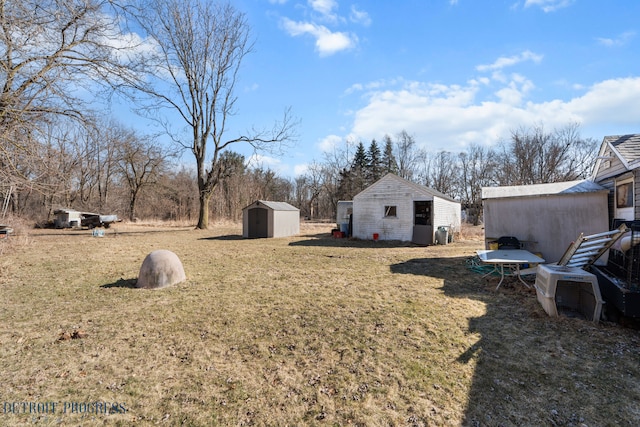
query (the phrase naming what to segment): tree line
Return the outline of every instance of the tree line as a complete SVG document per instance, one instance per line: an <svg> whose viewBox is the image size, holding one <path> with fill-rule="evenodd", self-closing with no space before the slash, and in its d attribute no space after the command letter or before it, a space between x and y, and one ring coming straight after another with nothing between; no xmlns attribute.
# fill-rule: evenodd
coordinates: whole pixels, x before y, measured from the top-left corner
<svg viewBox="0 0 640 427"><path fill-rule="evenodd" d="M268 168L252 165L233 148L244 143L258 152L278 153L297 140L297 121L288 107L270 128L256 127L240 133L231 133L226 125L237 112L235 86L243 59L252 51L254 41L245 15L229 4L191 0L0 0L0 215L11 214L40 221L50 219L54 209L61 207L117 214L123 217L197 222L197 228L208 228L209 218L239 220L243 207L258 199L286 201L298 207L306 218L333 219L338 200L348 200L388 172L430 187L461 201L475 220L479 219L481 186L531 184L587 177L598 142L581 138L577 123L548 132L542 124L513 130L510 138L493 147L473 143L460 153L444 151L432 153L423 148L431 141L417 141L407 130L366 143L351 140L309 165L305 174L295 178L284 178ZM126 100L141 115L154 121L162 131L144 135L117 122L105 111L94 111L96 98L106 105L113 95Z"/></svg>
<svg viewBox="0 0 640 427"><path fill-rule="evenodd" d="M542 123L514 129L509 138L492 147L476 143L457 153L448 151L430 152L424 148L426 144L419 144L412 135L404 130L394 137L385 135L381 144L374 139L366 146L362 141L348 143L343 147L325 155L321 162L312 164L307 173L296 180L297 188L306 189L306 203L301 208L312 217L315 211L330 217L335 211L338 200L350 200L357 194L387 173L393 173L412 182L427 186L461 202L469 221L477 224L481 218L482 210L481 187L539 184L589 178L594 162L599 142L591 138L583 138L580 134L580 126L576 123L570 123L557 129L547 130Z"/></svg>
<svg viewBox="0 0 640 427"><path fill-rule="evenodd" d="M186 175L194 181L187 200L196 197L197 228L207 228L214 194L228 173L230 155L224 155L234 144L247 144L257 150L277 150L295 139L296 120L286 107L282 118L267 128L256 127L236 135L228 130L228 122L237 113L235 87L243 58L250 53L254 42L245 15L228 3L202 2L198 0L0 0L0 170L3 216L9 210L16 214L39 214L62 202L90 209L124 209L131 218L138 215L145 189L161 183L168 159L178 151L192 153L195 170L180 176L179 183ZM135 135L125 128L122 137L108 134L111 129L122 130L105 120L105 111L92 111L96 98L106 105L113 95L126 100L143 116L156 122L175 149L171 153L156 141L158 135ZM127 209L120 208L112 198L117 195L126 202Z"/></svg>

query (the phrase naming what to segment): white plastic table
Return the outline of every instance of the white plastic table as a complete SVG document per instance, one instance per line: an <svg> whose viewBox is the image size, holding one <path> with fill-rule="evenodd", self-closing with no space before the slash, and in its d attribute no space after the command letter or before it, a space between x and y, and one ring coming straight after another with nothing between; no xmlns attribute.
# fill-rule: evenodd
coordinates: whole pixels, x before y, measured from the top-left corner
<svg viewBox="0 0 640 427"><path fill-rule="evenodd" d="M517 278L526 286L530 287L522 278L520 274L520 264L532 264L545 263L544 259L528 251L519 249L515 250L500 249L496 250L477 250L476 252L480 260L486 264L493 264L495 269L485 275L485 276L498 270L498 266L501 274L501 278L496 288L497 291L504 279L505 275L504 269L505 265L515 266Z"/></svg>

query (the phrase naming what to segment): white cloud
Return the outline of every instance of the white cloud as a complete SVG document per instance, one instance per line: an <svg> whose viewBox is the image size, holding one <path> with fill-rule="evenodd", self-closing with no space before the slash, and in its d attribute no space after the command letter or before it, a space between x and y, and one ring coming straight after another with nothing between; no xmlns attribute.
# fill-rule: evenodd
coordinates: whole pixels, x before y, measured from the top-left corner
<svg viewBox="0 0 640 427"><path fill-rule="evenodd" d="M259 168L272 170L279 173L285 173L288 169L288 165L283 164L282 160L273 157L260 154L253 154L248 158L247 163L248 168Z"/></svg>
<svg viewBox="0 0 640 427"><path fill-rule="evenodd" d="M511 75L511 80L506 87L498 90L496 94L501 103L513 106L517 106L521 104L525 96L534 88L534 84L529 80L517 74Z"/></svg>
<svg viewBox="0 0 640 427"><path fill-rule="evenodd" d="M145 57L156 54L160 51L157 43L150 37L143 38L137 32L125 32L123 33L113 30L102 35L100 42L113 48L113 52L119 61L123 62L138 61L141 57ZM104 26L110 27L109 23L112 18L104 15Z"/></svg>
<svg viewBox="0 0 640 427"><path fill-rule="evenodd" d="M340 145L343 139L341 136L335 135L328 135L320 141L318 145L320 150L323 152L329 152L333 151L336 147Z"/></svg>
<svg viewBox="0 0 640 427"><path fill-rule="evenodd" d="M259 86L257 83L253 83L253 84L245 86L244 91L246 93L250 92L254 92L254 91L258 90Z"/></svg>
<svg viewBox="0 0 640 427"><path fill-rule="evenodd" d="M366 11L359 10L355 5L351 5L350 20L355 23L359 23L365 26L371 25L372 21L369 15Z"/></svg>
<svg viewBox="0 0 640 427"><path fill-rule="evenodd" d="M404 80L400 78L396 79L382 79L365 83L355 83L344 91L345 95L349 95L353 93L358 92L376 90L381 89L379 88L394 86L400 83L404 82Z"/></svg>
<svg viewBox="0 0 640 427"><path fill-rule="evenodd" d="M493 64L485 65L478 65L475 70L482 71L501 70L502 68L513 66L519 63L527 61L532 61L535 63L539 63L543 59L543 55L536 54L532 52L527 50L518 55L513 56L509 57L501 57L496 60Z"/></svg>
<svg viewBox="0 0 640 427"><path fill-rule="evenodd" d="M308 170L308 164L304 163L306 164L302 164L294 165L293 170L294 176L300 176L305 174Z"/></svg>
<svg viewBox="0 0 640 427"><path fill-rule="evenodd" d="M338 5L335 0L307 0L312 9L321 14L327 16L333 16L333 11Z"/></svg>
<svg viewBox="0 0 640 427"><path fill-rule="evenodd" d="M315 38L315 47L320 56L328 56L340 51L348 50L355 47L359 41L357 35L351 31L339 31L334 28L341 26L347 26L349 22L366 26L370 25L372 21L368 13L351 4L349 18L338 14L339 5L337 0L307 0L307 5L296 9L303 11L305 18L296 20L284 16L280 21L281 27L291 36L309 35Z"/></svg>
<svg viewBox="0 0 640 427"><path fill-rule="evenodd" d="M336 53L340 51L351 49L357 44L357 37L343 32L333 32L324 26L308 22L297 22L283 17L282 22L283 27L291 36L310 35L315 38L316 49L321 56L328 56Z"/></svg>
<svg viewBox="0 0 640 427"><path fill-rule="evenodd" d="M309 5L315 14L312 19L318 21L330 24L336 24L345 20L341 17L334 11L338 8L338 3L334 0L308 0Z"/></svg>
<svg viewBox="0 0 640 427"><path fill-rule="evenodd" d="M526 99L535 84L521 75L512 75L507 83L497 82L501 86L492 92L486 92L487 85L479 80L471 80L463 86L409 82L397 90L380 90L370 93L366 106L355 112L352 133L360 140L379 139L386 134L395 135L404 129L416 136L416 140L427 150L461 151L470 143L492 145L509 136L511 130L534 123L543 123L551 128L577 122L588 128L607 126L608 132L617 133L620 128L636 126L640 119L640 77L608 80L594 84L581 95L569 100L556 99L537 103Z"/></svg>
<svg viewBox="0 0 640 427"><path fill-rule="evenodd" d="M525 7L536 6L540 7L544 12L552 12L561 8L567 7L571 5L576 0L525 0Z"/></svg>
<svg viewBox="0 0 640 427"><path fill-rule="evenodd" d="M631 39L635 37L636 33L633 31L629 31L622 33L616 38L597 38L598 43L604 46L610 47L617 46L622 46L628 43Z"/></svg>
<svg viewBox="0 0 640 427"><path fill-rule="evenodd" d="M355 83L347 89L345 90L345 94L347 94L347 95L355 92L359 92L363 90L364 89L364 85L361 83Z"/></svg>
<svg viewBox="0 0 640 427"><path fill-rule="evenodd" d="M584 95L574 99L567 103L568 108L590 123L617 123L624 125L633 124L637 125L640 121L638 114L640 110L640 77L623 78L606 80L592 85Z"/></svg>

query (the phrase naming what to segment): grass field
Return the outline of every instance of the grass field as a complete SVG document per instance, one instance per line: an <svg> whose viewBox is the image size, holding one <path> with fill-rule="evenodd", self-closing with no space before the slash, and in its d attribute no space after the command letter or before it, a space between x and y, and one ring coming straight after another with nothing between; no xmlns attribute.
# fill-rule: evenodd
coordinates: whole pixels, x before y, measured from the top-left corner
<svg viewBox="0 0 640 427"><path fill-rule="evenodd" d="M98 239L87 230L22 230L0 245L0 425L94 425L423 426L446 425L491 426L640 426L640 332L607 322L597 325L579 318L548 318L536 300L534 291L510 280L495 292L496 277L482 278L467 262L483 244L481 239L465 236L448 245L425 247L385 242L365 242L329 237L331 225L303 225L301 236L277 239L242 240L240 225L221 225L203 232L189 227L137 226L118 224ZM170 249L182 260L188 280L160 291L135 289L135 280L144 257L154 249Z"/></svg>

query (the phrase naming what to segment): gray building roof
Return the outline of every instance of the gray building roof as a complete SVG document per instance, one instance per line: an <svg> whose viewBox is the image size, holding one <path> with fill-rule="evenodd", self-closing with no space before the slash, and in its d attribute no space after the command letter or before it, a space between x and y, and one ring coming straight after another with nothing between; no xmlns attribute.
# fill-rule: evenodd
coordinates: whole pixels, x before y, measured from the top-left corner
<svg viewBox="0 0 640 427"><path fill-rule="evenodd" d="M605 136L604 141L606 143L611 147L626 164L629 164L640 159L640 134L630 134L624 135Z"/></svg>
<svg viewBox="0 0 640 427"><path fill-rule="evenodd" d="M617 135L605 136L599 150L592 172L592 178L599 183L606 179L617 176L640 167L640 134L629 134L625 135Z"/></svg>
<svg viewBox="0 0 640 427"><path fill-rule="evenodd" d="M272 210L277 211L299 211L299 209L285 202L279 202L271 201L259 200L244 208L246 209L255 205L259 205L261 204Z"/></svg>
<svg viewBox="0 0 640 427"><path fill-rule="evenodd" d="M490 199L514 197L523 197L542 196L566 194L573 194L599 192L608 192L607 189L592 181L588 180L573 181L528 185L492 187L482 187L482 199Z"/></svg>

